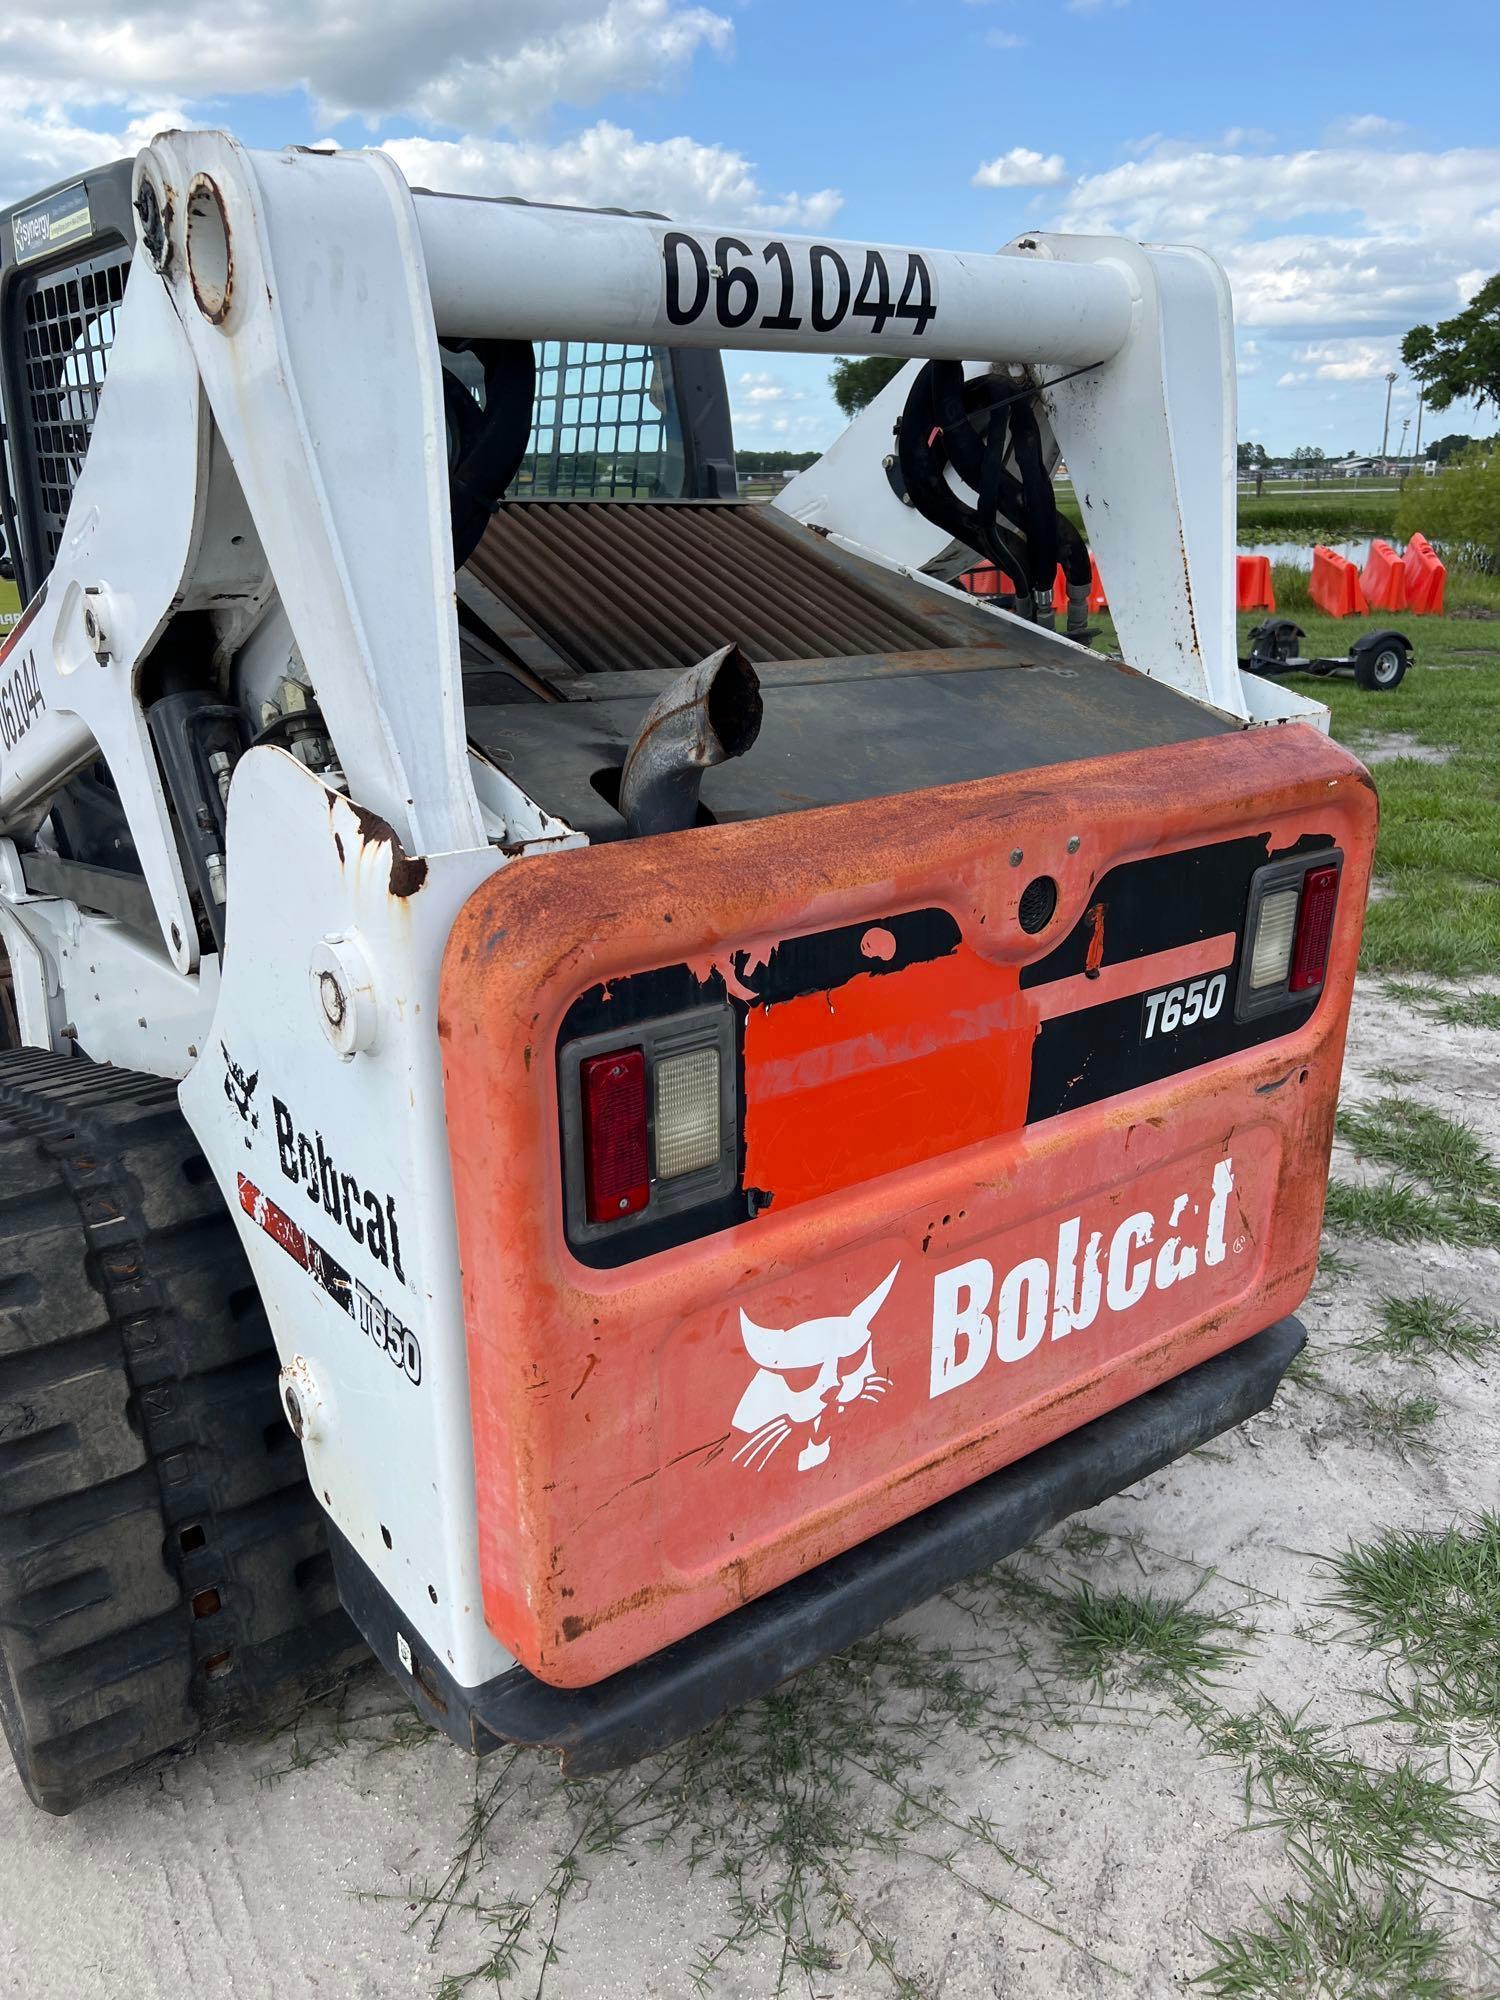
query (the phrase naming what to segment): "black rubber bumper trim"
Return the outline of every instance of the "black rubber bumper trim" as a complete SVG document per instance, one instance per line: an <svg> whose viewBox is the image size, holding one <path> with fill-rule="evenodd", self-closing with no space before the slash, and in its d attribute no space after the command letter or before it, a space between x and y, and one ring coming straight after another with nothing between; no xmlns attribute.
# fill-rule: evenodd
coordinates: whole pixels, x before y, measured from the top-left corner
<svg viewBox="0 0 1500 2000"><path fill-rule="evenodd" d="M388 1669L408 1684L419 1709L456 1741L483 1754L507 1741L557 1749L571 1776L604 1771L664 1749L960 1580L1014 1552L1066 1517L1106 1499L1267 1407L1307 1336L1301 1322L1289 1316L1229 1350L844 1553L603 1682L581 1689L556 1689L519 1666L478 1688L461 1689L406 1629L394 1605L349 1544L332 1533L336 1571L346 1607ZM413 1658L410 1673L398 1655L398 1628Z"/></svg>

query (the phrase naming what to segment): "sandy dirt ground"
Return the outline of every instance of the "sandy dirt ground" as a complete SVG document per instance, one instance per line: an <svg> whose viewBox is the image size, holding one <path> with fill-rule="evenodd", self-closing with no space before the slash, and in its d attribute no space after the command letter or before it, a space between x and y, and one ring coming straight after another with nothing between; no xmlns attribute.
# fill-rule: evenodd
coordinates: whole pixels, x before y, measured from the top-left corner
<svg viewBox="0 0 1500 2000"><path fill-rule="evenodd" d="M213 1745L55 1822L32 1811L7 1763L0 1775L0 1993L30 1996L366 1996L497 1991L489 1973L465 1983L511 1937L515 1962L498 1990L530 1996L691 1995L703 1954L734 1934L705 1988L724 1995L1156 1996L1184 1991L1213 1956L1206 1938L1255 1924L1258 1902L1298 1893L1296 1785L1269 1811L1254 1787L1277 1712L1377 1774L1414 1754L1411 1730L1372 1720L1388 1669L1329 1604L1325 1556L1384 1527L1436 1528L1500 1497L1496 1450L1500 1361L1426 1371L1351 1353L1381 1294L1432 1288L1488 1314L1500 1285L1500 1253L1345 1240L1306 1308L1314 1367L1249 1427L1106 1504L1026 1558L902 1621L866 1660L813 1681L765 1728L747 1725L735 1750L700 1750L601 1787L567 1786L537 1757L480 1767L406 1725L400 1696L373 1674L281 1736ZM1374 1100L1399 1072L1411 1094L1475 1125L1500 1155L1500 1036L1423 1020L1368 981L1356 1001L1345 1101ZM1454 1992L1480 1995L1500 1981L1500 1924L1481 1844L1499 1820L1492 1751L1459 1730L1423 1747L1480 1831L1403 1878L1445 1940ZM1097 1681L1061 1671L1055 1608L1082 1584L1152 1593L1234 1623L1212 1640L1235 1648L1198 1684L1121 1655ZM1423 1448L1404 1455L1361 1415L1362 1399L1417 1389L1439 1404ZM782 1944L777 1897L800 1897L821 1963L799 1962ZM947 1676L946 1708L902 1682ZM1367 1171L1340 1149L1338 1170L1352 1180Z"/></svg>

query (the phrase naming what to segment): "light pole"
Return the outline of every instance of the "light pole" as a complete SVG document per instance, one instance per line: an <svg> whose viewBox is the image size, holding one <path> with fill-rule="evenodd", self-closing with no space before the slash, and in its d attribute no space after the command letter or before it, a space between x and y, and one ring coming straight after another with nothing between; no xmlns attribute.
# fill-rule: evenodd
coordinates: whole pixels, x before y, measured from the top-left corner
<svg viewBox="0 0 1500 2000"><path fill-rule="evenodd" d="M1413 449L1413 460L1419 458L1421 453L1421 439L1423 415L1425 402L1425 386L1420 386L1419 391L1419 400L1417 410L1415 439Z"/></svg>
<svg viewBox="0 0 1500 2000"><path fill-rule="evenodd" d="M1406 461L1405 457L1406 437L1411 425L1411 419L1409 416L1402 418L1401 437L1398 452L1399 482L1404 486L1406 474Z"/></svg>
<svg viewBox="0 0 1500 2000"><path fill-rule="evenodd" d="M1386 373L1387 393L1385 408L1385 417L1382 436L1381 457L1383 467L1387 454L1391 401L1393 387L1397 377L1397 371L1391 370Z"/></svg>

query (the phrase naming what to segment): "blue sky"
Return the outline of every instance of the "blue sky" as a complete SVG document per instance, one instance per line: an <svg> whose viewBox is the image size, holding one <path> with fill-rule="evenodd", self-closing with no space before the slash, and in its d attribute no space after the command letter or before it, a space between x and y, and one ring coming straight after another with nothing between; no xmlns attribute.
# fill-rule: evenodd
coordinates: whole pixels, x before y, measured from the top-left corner
<svg viewBox="0 0 1500 2000"><path fill-rule="evenodd" d="M1225 262L1236 296L1241 434L1281 451L1306 442L1333 454L1379 446L1387 371L1409 324L1453 312L1500 263L1500 6L1460 0L1441 11L1383 0L1342 11L1269 0L1252 10L1173 0L894 0L795 5L791 0L385 0L356 10L327 0L251 0L183 31L181 11L154 0L9 0L0 22L0 202L134 146L164 122L226 125L251 144L320 140L389 146L413 179L473 191L662 208L686 220L736 221L950 247L995 248L1026 227L1099 230L1202 244ZM788 450L826 445L839 427L822 359L726 356L741 443ZM1500 424L1463 409L1425 420L1423 436ZM1416 400L1403 376L1393 398L1392 448Z"/></svg>

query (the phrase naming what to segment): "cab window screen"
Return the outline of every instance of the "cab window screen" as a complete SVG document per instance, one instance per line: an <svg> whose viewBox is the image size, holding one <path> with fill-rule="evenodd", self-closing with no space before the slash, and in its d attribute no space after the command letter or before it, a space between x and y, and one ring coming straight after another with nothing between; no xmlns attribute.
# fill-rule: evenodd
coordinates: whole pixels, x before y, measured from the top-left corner
<svg viewBox="0 0 1500 2000"><path fill-rule="evenodd" d="M684 487L684 458L681 427L672 391L671 360L667 350L611 344L542 342L537 344L537 390L530 447L507 497L516 499L557 497L649 499L681 497Z"/></svg>
<svg viewBox="0 0 1500 2000"><path fill-rule="evenodd" d="M21 314L23 415L17 446L30 463L45 558L49 566L57 554L74 486L86 454L130 261L128 252L113 249L49 276L41 273L24 294Z"/></svg>

